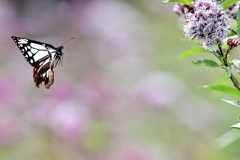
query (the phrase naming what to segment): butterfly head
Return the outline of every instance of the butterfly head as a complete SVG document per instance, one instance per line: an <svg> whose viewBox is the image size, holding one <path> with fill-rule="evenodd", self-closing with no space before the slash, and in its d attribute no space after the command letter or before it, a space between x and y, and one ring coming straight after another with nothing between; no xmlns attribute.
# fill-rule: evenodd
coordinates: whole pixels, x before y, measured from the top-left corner
<svg viewBox="0 0 240 160"><path fill-rule="evenodd" d="M64 46L62 45L57 48L56 49L56 53L54 57L54 66L56 66L60 64L62 65L63 58L63 54L62 50L64 49Z"/></svg>
<svg viewBox="0 0 240 160"><path fill-rule="evenodd" d="M63 52L62 51L64 48L63 44L67 42L72 39L75 39L73 37L63 42L60 46L56 48L56 54L54 58L54 65L56 66L60 64L62 65L63 57Z"/></svg>

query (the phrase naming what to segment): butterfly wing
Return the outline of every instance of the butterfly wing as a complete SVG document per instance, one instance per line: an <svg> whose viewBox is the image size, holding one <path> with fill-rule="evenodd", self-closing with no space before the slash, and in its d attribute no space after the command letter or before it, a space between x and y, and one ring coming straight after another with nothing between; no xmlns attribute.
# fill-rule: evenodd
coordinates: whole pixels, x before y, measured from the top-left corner
<svg viewBox="0 0 240 160"><path fill-rule="evenodd" d="M34 81L37 87L39 87L40 84L44 83L45 87L45 88L49 89L52 84L53 84L54 80L54 62L49 60L49 58L47 58L43 60L34 66L33 71L33 75Z"/></svg>
<svg viewBox="0 0 240 160"><path fill-rule="evenodd" d="M39 64L41 62L49 58L52 59L52 58L56 52L57 48L56 48L50 44L45 43L37 41L24 38L12 36L12 38L20 50L23 54L23 55L29 64L34 67L35 66Z"/></svg>
<svg viewBox="0 0 240 160"><path fill-rule="evenodd" d="M60 56L57 60L56 57L56 53L61 53L61 48L56 48L50 44L45 43L37 41L19 37L12 36L12 38L20 50L23 54L23 55L28 62L33 67L33 75L34 81L37 87L44 82L45 88L49 89L52 84L53 84L54 80L54 73L55 61L62 58Z"/></svg>

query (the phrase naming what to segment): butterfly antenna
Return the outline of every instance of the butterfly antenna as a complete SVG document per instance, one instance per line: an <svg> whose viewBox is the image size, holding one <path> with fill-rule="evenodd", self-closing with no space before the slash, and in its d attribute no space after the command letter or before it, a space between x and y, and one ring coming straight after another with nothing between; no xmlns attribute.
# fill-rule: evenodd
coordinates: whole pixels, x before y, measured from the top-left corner
<svg viewBox="0 0 240 160"><path fill-rule="evenodd" d="M61 44L62 45L67 42L73 39L74 39L76 38L72 37L68 39Z"/></svg>
<svg viewBox="0 0 240 160"><path fill-rule="evenodd" d="M66 40L67 36L68 35L66 35L61 42L64 42Z"/></svg>

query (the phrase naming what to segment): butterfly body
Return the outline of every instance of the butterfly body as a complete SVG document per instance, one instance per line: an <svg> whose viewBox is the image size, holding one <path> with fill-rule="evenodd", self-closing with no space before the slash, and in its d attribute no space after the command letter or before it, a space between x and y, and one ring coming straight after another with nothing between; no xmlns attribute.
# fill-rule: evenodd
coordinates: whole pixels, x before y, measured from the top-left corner
<svg viewBox="0 0 240 160"><path fill-rule="evenodd" d="M12 38L22 53L26 60L33 67L33 74L34 82L38 88L40 84L44 82L45 88L50 88L54 81L54 68L61 63L62 63L62 59L63 55L62 51L64 48L63 44L58 47L54 47L54 46L50 44L24 38L12 36Z"/></svg>

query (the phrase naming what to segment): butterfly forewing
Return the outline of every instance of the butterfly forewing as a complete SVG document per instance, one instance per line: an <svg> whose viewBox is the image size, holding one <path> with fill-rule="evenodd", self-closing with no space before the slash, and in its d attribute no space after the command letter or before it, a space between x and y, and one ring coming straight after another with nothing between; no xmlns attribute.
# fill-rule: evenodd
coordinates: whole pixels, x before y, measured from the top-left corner
<svg viewBox="0 0 240 160"><path fill-rule="evenodd" d="M12 36L12 38L20 50L23 54L25 58L30 65L34 67L36 65L40 62L47 58L53 58L56 52L56 48L50 44L44 43L37 41L24 38Z"/></svg>

